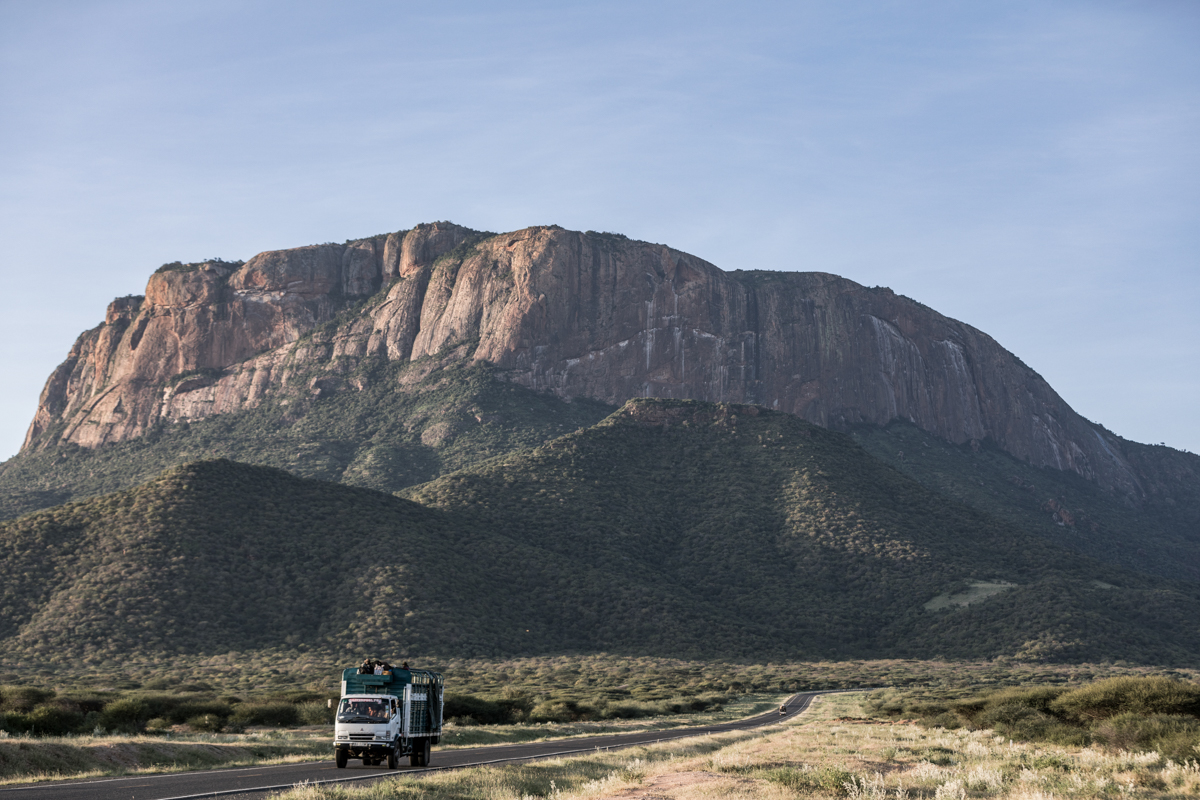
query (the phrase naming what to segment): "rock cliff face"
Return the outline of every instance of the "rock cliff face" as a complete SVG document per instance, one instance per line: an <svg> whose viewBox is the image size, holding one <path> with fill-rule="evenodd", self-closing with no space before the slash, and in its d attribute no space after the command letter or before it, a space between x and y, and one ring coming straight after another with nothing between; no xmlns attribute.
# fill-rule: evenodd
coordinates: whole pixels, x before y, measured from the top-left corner
<svg viewBox="0 0 1200 800"><path fill-rule="evenodd" d="M438 223L371 239L263 253L241 265L206 263L161 270L150 278L145 297L114 300L102 325L83 334L47 383L24 447L46 446L61 440L89 447L137 437L156 424L235 412L274 398L362 389L358 366L368 359L413 360L438 354L494 363L512 381L567 397L587 396L615 403L642 396L759 404L832 427L904 419L952 442L991 439L1006 451L1035 464L1068 470L1139 500L1145 493L1117 438L1076 414L1045 381L984 333L885 289L870 289L827 273L726 272L687 253L622 237L541 227L486 237L459 226Z"/></svg>

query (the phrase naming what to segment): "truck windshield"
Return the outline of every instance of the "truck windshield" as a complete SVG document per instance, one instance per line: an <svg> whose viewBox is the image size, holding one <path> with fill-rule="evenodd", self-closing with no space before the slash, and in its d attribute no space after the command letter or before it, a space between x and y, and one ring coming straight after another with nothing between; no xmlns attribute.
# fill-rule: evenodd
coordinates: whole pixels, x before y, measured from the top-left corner
<svg viewBox="0 0 1200 800"><path fill-rule="evenodd" d="M388 720L390 716L390 701L386 700L364 699L343 699L338 709L337 718L338 722L375 722Z"/></svg>

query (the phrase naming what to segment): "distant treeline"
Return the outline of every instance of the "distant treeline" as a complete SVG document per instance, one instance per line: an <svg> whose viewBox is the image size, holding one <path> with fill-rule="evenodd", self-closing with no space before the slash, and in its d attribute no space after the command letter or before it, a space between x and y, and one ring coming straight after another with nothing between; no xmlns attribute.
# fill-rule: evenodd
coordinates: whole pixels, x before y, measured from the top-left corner
<svg viewBox="0 0 1200 800"><path fill-rule="evenodd" d="M144 692L104 693L73 692L61 693L30 686L0 686L0 730L12 735L57 736L75 734L133 733L166 731L180 724L193 731L216 732L240 732L251 726L287 727L333 723L333 710L327 707L326 696L308 692L298 692L245 701L235 696L216 696L200 691L173 693Z"/></svg>
<svg viewBox="0 0 1200 800"><path fill-rule="evenodd" d="M310 692L292 692L249 701L233 696L218 696L201 691L97 693L77 692L57 693L51 690L27 686L0 686L0 731L11 735L56 736L84 734L167 732L181 725L184 731L239 733L250 727L290 727L333 724L336 696ZM451 692L445 696L444 719L454 724L467 726L641 718L719 710L728 696L715 693L659 700L610 699L599 695L587 698L535 696L526 692L512 692L493 697Z"/></svg>

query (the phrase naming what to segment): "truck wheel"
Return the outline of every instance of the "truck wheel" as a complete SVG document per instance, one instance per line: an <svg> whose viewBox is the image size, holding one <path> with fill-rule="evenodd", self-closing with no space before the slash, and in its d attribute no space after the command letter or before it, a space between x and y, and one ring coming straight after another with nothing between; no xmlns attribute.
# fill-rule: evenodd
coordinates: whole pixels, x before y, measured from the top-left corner
<svg viewBox="0 0 1200 800"><path fill-rule="evenodd" d="M418 740L414 740L410 743L412 748L409 757L410 767L417 767L421 766L421 761L422 749Z"/></svg>
<svg viewBox="0 0 1200 800"><path fill-rule="evenodd" d="M345 750L337 750L335 753L335 759L336 767L343 770L347 765L348 758Z"/></svg>
<svg viewBox="0 0 1200 800"><path fill-rule="evenodd" d="M423 741L422 759L421 757L422 767L427 767L430 765L431 755L431 739L426 737Z"/></svg>
<svg viewBox="0 0 1200 800"><path fill-rule="evenodd" d="M394 743L393 748L387 755L387 768L390 770L396 770L398 767L398 757L399 743L398 739Z"/></svg>

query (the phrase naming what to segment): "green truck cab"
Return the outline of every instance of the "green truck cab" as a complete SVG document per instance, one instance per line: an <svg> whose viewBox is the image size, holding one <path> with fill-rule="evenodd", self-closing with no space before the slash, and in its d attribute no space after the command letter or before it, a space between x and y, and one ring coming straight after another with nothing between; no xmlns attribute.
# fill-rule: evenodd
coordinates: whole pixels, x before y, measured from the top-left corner
<svg viewBox="0 0 1200 800"><path fill-rule="evenodd" d="M443 679L441 674L425 670L396 668L363 675L358 668L348 668L342 672L341 695L336 716L334 739L335 760L337 768L345 768L349 759L361 759L364 766L377 766L385 762L388 769L397 769L400 757L408 755L411 767L429 766L431 746L439 742L442 729L443 697Z"/></svg>

